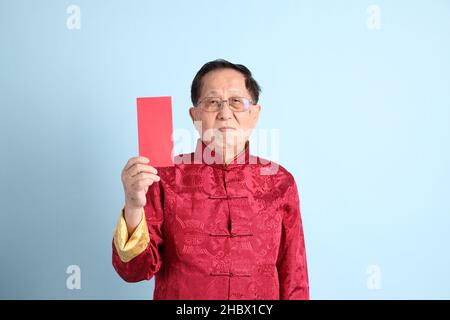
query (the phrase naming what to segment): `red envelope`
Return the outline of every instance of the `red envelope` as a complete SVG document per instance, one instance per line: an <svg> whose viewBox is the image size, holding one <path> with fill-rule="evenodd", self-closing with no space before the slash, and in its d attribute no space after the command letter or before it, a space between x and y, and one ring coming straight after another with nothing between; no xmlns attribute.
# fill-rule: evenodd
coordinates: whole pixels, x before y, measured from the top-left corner
<svg viewBox="0 0 450 320"><path fill-rule="evenodd" d="M156 167L174 166L173 155L173 146L172 135L173 131L172 116L172 103L170 95L164 97L137 97L137 104L138 128L139 151L139 155L147 157L151 161L147 164Z"/></svg>

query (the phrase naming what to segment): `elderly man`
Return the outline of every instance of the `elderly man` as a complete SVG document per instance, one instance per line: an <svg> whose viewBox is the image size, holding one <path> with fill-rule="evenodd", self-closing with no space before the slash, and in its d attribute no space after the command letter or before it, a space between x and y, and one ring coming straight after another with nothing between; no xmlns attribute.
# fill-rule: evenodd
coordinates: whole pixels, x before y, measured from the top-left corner
<svg viewBox="0 0 450 320"><path fill-rule="evenodd" d="M191 89L192 106L188 111L200 135L194 153L175 156L175 166L155 168L148 164L150 160L143 157L132 157L121 171L125 194L125 203L114 233L112 262L115 269L125 281L134 282L155 278L154 299L309 299L309 288L305 247L297 186L293 176L281 166L250 154L248 139L251 131L256 125L261 108L258 102L260 87L246 67L223 60L216 60L207 63L199 70L193 81Z"/></svg>

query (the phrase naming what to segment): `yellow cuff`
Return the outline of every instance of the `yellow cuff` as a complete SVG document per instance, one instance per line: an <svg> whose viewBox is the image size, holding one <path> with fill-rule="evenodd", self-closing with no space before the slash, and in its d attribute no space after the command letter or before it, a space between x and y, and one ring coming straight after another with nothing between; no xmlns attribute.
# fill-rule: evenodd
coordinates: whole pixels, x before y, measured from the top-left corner
<svg viewBox="0 0 450 320"><path fill-rule="evenodd" d="M119 256L122 262L127 262L131 260L137 256L145 250L150 240L150 238L146 221L144 209L142 209L142 217L141 221L136 228L129 238L126 222L124 216L124 208L123 208L114 232L114 243Z"/></svg>

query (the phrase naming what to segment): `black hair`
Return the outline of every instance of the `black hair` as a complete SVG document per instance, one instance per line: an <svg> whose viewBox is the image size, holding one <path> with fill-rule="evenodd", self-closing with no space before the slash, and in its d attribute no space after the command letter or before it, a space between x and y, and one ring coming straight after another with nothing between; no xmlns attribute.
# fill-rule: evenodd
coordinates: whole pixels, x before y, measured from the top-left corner
<svg viewBox="0 0 450 320"><path fill-rule="evenodd" d="M253 77L251 72L248 68L243 65L239 64L235 64L223 59L217 59L212 61L205 63L197 73L192 82L191 89L191 99L194 106L196 106L201 92L202 80L203 76L210 72L214 70L223 69L232 69L237 71L241 73L245 76L245 84L247 89L250 93L254 104L258 103L259 96L261 89L259 85Z"/></svg>

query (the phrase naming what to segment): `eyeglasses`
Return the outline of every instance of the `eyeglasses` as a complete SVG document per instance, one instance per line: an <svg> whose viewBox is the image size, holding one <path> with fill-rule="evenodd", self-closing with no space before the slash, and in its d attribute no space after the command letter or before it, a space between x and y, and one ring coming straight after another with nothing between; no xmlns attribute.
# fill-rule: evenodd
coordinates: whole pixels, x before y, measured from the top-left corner
<svg viewBox="0 0 450 320"><path fill-rule="evenodd" d="M230 106L231 111L236 112L243 112L248 110L250 106L254 104L252 100L242 97L231 97L226 100L222 100L221 98L217 97L206 97L196 104L199 105L204 111L209 112L218 112L223 106L224 102L228 102L229 108Z"/></svg>

